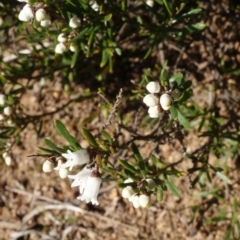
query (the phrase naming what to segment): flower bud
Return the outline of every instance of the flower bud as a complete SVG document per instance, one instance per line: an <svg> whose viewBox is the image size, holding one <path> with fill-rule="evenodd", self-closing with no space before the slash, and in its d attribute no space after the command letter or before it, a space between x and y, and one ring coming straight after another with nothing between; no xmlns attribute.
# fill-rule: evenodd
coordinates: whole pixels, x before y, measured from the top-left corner
<svg viewBox="0 0 240 240"><path fill-rule="evenodd" d="M68 177L69 171L67 168L60 168L59 170L59 174L60 178L64 179Z"/></svg>
<svg viewBox="0 0 240 240"><path fill-rule="evenodd" d="M162 94L160 98L160 103L163 110L169 110L171 108L173 100L171 96L168 94Z"/></svg>
<svg viewBox="0 0 240 240"><path fill-rule="evenodd" d="M6 156L4 159L5 162L7 166L10 166L12 162L12 160L11 156Z"/></svg>
<svg viewBox="0 0 240 240"><path fill-rule="evenodd" d="M78 46L76 44L72 43L71 42L69 49L71 50L69 51L76 52L78 50Z"/></svg>
<svg viewBox="0 0 240 240"><path fill-rule="evenodd" d="M57 40L59 41L57 42L63 43L67 41L67 37L66 37L65 33L61 33L60 35L59 33Z"/></svg>
<svg viewBox="0 0 240 240"><path fill-rule="evenodd" d="M150 179L146 179L146 180L148 184L148 188L151 189L155 188L156 184L154 180L149 178Z"/></svg>
<svg viewBox="0 0 240 240"><path fill-rule="evenodd" d="M99 11L99 5L95 2L91 2L93 3L90 3L91 8L95 11Z"/></svg>
<svg viewBox="0 0 240 240"><path fill-rule="evenodd" d="M122 197L125 198L129 199L134 193L131 186L129 186L125 187L122 191Z"/></svg>
<svg viewBox="0 0 240 240"><path fill-rule="evenodd" d="M133 198L132 202L134 207L135 208L139 208L140 207L139 196L137 195L136 194Z"/></svg>
<svg viewBox="0 0 240 240"><path fill-rule="evenodd" d="M158 106L149 107L148 111L150 118L158 118L160 115L161 114L159 110L159 106L157 105Z"/></svg>
<svg viewBox="0 0 240 240"><path fill-rule="evenodd" d="M74 16L76 17L71 18L69 22L69 26L72 28L77 28L81 25L81 21L78 17Z"/></svg>
<svg viewBox="0 0 240 240"><path fill-rule="evenodd" d="M47 15L46 11L42 8L41 8L37 10L35 14L35 19L39 22L46 20Z"/></svg>
<svg viewBox="0 0 240 240"><path fill-rule="evenodd" d="M160 90L160 86L159 82L155 81L153 81L149 82L146 86L146 89L151 93L158 93Z"/></svg>
<svg viewBox="0 0 240 240"><path fill-rule="evenodd" d="M144 208L146 208L150 202L150 197L146 195L143 194L139 196L139 205Z"/></svg>
<svg viewBox="0 0 240 240"><path fill-rule="evenodd" d="M12 110L13 111L11 106L8 106L4 108L3 111L3 112L6 116L10 116L12 114Z"/></svg>
<svg viewBox="0 0 240 240"><path fill-rule="evenodd" d="M45 20L41 21L40 24L42 27L49 27L51 24L52 23L51 20L50 16L47 14L45 18Z"/></svg>
<svg viewBox="0 0 240 240"><path fill-rule="evenodd" d="M55 48L55 53L60 54L62 54L67 51L67 50L66 46L62 43L58 43Z"/></svg>
<svg viewBox="0 0 240 240"><path fill-rule="evenodd" d="M0 105L5 105L6 100L6 96L4 94L0 94Z"/></svg>
<svg viewBox="0 0 240 240"><path fill-rule="evenodd" d="M159 101L157 97L156 97L152 94L148 94L143 98L143 102L149 107L155 106L158 105L159 102L157 101Z"/></svg>
<svg viewBox="0 0 240 240"><path fill-rule="evenodd" d="M153 7L154 5L154 0L146 0L146 4L150 7Z"/></svg>
<svg viewBox="0 0 240 240"><path fill-rule="evenodd" d="M50 162L51 161L46 160L43 164L42 168L43 172L51 172L52 171L54 167L54 163Z"/></svg>
<svg viewBox="0 0 240 240"><path fill-rule="evenodd" d="M18 17L20 21L27 21L25 22L29 21L34 18L34 16L31 6L28 4L26 4L20 12L18 16Z"/></svg>

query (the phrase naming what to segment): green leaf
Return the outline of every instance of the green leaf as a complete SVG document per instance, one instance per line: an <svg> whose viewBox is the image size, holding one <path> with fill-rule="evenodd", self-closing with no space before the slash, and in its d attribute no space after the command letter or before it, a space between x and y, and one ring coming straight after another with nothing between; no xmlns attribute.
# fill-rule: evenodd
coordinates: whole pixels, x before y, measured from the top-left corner
<svg viewBox="0 0 240 240"><path fill-rule="evenodd" d="M178 100L178 103L181 104L186 101L193 96L193 92L192 89L188 89L184 91L181 95Z"/></svg>
<svg viewBox="0 0 240 240"><path fill-rule="evenodd" d="M77 51L73 54L71 62L71 67L72 69L75 65L77 61L79 53L79 51Z"/></svg>
<svg viewBox="0 0 240 240"><path fill-rule="evenodd" d="M175 106L171 106L170 111L172 117L175 121L178 117L178 112L176 107Z"/></svg>
<svg viewBox="0 0 240 240"><path fill-rule="evenodd" d="M144 161L139 161L138 165L141 173L143 177L144 176L145 177L148 173L148 168Z"/></svg>
<svg viewBox="0 0 240 240"><path fill-rule="evenodd" d="M37 148L47 153L55 155L53 154L56 154L56 152L50 149L45 148L41 147L39 147Z"/></svg>
<svg viewBox="0 0 240 240"><path fill-rule="evenodd" d="M56 120L55 122L55 126L58 131L70 144L74 149L74 150L78 150L82 148L81 147L76 139L71 135L70 135L68 131L64 125L60 120Z"/></svg>
<svg viewBox="0 0 240 240"><path fill-rule="evenodd" d="M182 73L175 73L169 80L170 83L172 83L176 82L178 86L181 86L183 82L183 77Z"/></svg>
<svg viewBox="0 0 240 240"><path fill-rule="evenodd" d="M157 189L157 195L156 193L157 199L158 201L162 201L163 197L163 190L161 186L158 186Z"/></svg>
<svg viewBox="0 0 240 240"><path fill-rule="evenodd" d="M109 21L110 19L111 21L112 15L113 14L109 14L105 16L103 20L105 22Z"/></svg>
<svg viewBox="0 0 240 240"><path fill-rule="evenodd" d="M165 178L165 182L168 188L172 193L173 195L179 198L180 197L178 191L178 190L172 181L170 176L168 175L163 178Z"/></svg>
<svg viewBox="0 0 240 240"><path fill-rule="evenodd" d="M58 147L52 142L48 139L44 139L45 144L49 147L57 152L61 153L64 152L63 149L62 149Z"/></svg>
<svg viewBox="0 0 240 240"><path fill-rule="evenodd" d="M168 73L165 68L163 68L160 75L160 80L162 85L168 87L169 84L168 79Z"/></svg>
<svg viewBox="0 0 240 240"><path fill-rule="evenodd" d="M92 134L87 130L88 129L83 128L82 127L81 132L83 136L89 143L92 147L96 148L100 147L99 146Z"/></svg>
<svg viewBox="0 0 240 240"><path fill-rule="evenodd" d="M126 169L132 172L133 173L138 174L139 176L140 171L136 168L129 164L127 161L119 159L119 163Z"/></svg>
<svg viewBox="0 0 240 240"><path fill-rule="evenodd" d="M219 171L217 171L216 174L218 177L228 184L232 184L231 180L225 175L221 172Z"/></svg>
<svg viewBox="0 0 240 240"><path fill-rule="evenodd" d="M165 0L163 0L163 2L170 16L172 16L172 6L170 2L171 1Z"/></svg>
<svg viewBox="0 0 240 240"><path fill-rule="evenodd" d="M186 129L189 129L190 127L190 122L183 116L181 112L177 109L178 115L178 120L182 126Z"/></svg>
<svg viewBox="0 0 240 240"><path fill-rule="evenodd" d="M101 131L101 135L107 140L111 143L113 142L113 140L111 136L105 131Z"/></svg>
<svg viewBox="0 0 240 240"><path fill-rule="evenodd" d="M203 30L206 26L206 24L202 22L198 22L198 23L190 25L192 26L190 27L198 30Z"/></svg>
<svg viewBox="0 0 240 240"><path fill-rule="evenodd" d="M132 143L131 148L134 154L135 159L139 162L142 161L143 161L143 159L137 147L134 143Z"/></svg>

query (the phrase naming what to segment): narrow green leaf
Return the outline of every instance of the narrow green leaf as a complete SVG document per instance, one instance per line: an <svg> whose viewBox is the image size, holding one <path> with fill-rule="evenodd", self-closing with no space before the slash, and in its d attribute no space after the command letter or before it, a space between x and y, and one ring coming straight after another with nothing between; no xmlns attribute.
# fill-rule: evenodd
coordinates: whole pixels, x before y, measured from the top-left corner
<svg viewBox="0 0 240 240"><path fill-rule="evenodd" d="M170 1L167 0L163 0L163 2L170 16L172 16L172 7Z"/></svg>
<svg viewBox="0 0 240 240"><path fill-rule="evenodd" d="M50 149L45 148L41 147L39 147L37 148L47 153L52 154L56 154L56 152Z"/></svg>
<svg viewBox="0 0 240 240"><path fill-rule="evenodd" d="M170 176L169 175L164 177L165 178L165 182L168 188L172 193L174 196L179 197L180 197L178 191L178 190L172 181Z"/></svg>
<svg viewBox="0 0 240 240"><path fill-rule="evenodd" d="M150 55L151 54L153 49L152 48L151 46L146 53L144 57L144 59L147 59Z"/></svg>
<svg viewBox="0 0 240 240"><path fill-rule="evenodd" d="M159 202L162 201L163 197L163 190L161 186L158 186L157 189L157 195L156 193L157 199Z"/></svg>
<svg viewBox="0 0 240 240"><path fill-rule="evenodd" d="M183 77L182 73L175 73L169 80L170 83L172 83L176 82L178 86L182 86L181 85L183 82Z"/></svg>
<svg viewBox="0 0 240 240"><path fill-rule="evenodd" d="M181 104L184 102L185 102L190 98L194 95L193 94L192 89L188 89L184 91L181 95L178 100L178 103Z"/></svg>
<svg viewBox="0 0 240 240"><path fill-rule="evenodd" d="M133 142L131 146L131 147L134 154L135 159L140 162L141 161L143 161L143 159L137 147Z"/></svg>
<svg viewBox="0 0 240 240"><path fill-rule="evenodd" d="M101 135L107 140L111 143L113 142L113 140L111 136L105 131L101 131Z"/></svg>
<svg viewBox="0 0 240 240"><path fill-rule="evenodd" d="M176 107L175 106L171 106L170 111L172 117L175 121L178 117L178 112Z"/></svg>
<svg viewBox="0 0 240 240"><path fill-rule="evenodd" d="M139 161L138 165L141 173L143 177L144 176L145 177L148 173L148 168L144 161Z"/></svg>
<svg viewBox="0 0 240 240"><path fill-rule="evenodd" d="M138 174L139 176L140 171L136 168L135 168L126 161L124 160L119 159L119 163L126 169L132 172L133 173Z"/></svg>
<svg viewBox="0 0 240 240"><path fill-rule="evenodd" d="M225 175L221 172L219 171L217 171L216 174L218 177L228 184L232 184L231 180Z"/></svg>
<svg viewBox="0 0 240 240"><path fill-rule="evenodd" d="M178 119L181 125L184 125L182 126L186 129L189 129L190 128L190 124L188 120L184 117L178 109L177 108L178 115Z"/></svg>
<svg viewBox="0 0 240 240"><path fill-rule="evenodd" d="M92 134L87 130L88 129L83 128L82 127L81 132L83 136L89 143L89 144L95 148L98 148L99 146Z"/></svg>
<svg viewBox="0 0 240 240"><path fill-rule="evenodd" d="M62 149L58 147L52 142L48 139L44 139L45 144L49 147L55 151L60 153L64 152L63 149Z"/></svg>
<svg viewBox="0 0 240 240"><path fill-rule="evenodd" d="M71 67L72 69L75 65L77 61L79 53L79 51L77 51L73 54L71 62Z"/></svg>
<svg viewBox="0 0 240 240"><path fill-rule="evenodd" d="M169 84L168 79L168 73L165 68L163 68L160 75L160 80L162 85L168 87Z"/></svg>

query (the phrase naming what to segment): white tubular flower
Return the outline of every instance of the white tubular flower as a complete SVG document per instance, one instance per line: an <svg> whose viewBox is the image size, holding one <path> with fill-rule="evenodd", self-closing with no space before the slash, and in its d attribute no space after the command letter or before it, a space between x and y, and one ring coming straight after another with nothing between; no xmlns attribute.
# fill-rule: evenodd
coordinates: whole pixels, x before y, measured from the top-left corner
<svg viewBox="0 0 240 240"><path fill-rule="evenodd" d="M150 201L150 197L146 195L143 194L139 196L139 205L144 208L145 208L149 205Z"/></svg>
<svg viewBox="0 0 240 240"><path fill-rule="evenodd" d="M5 105L6 100L6 96L4 94L0 94L0 105Z"/></svg>
<svg viewBox="0 0 240 240"><path fill-rule="evenodd" d="M78 50L78 46L76 44L72 43L71 42L69 49L71 50L69 51L76 52Z"/></svg>
<svg viewBox="0 0 240 240"><path fill-rule="evenodd" d="M157 105L158 106L149 107L148 111L150 118L158 118L159 117L161 113L159 111L159 106Z"/></svg>
<svg viewBox="0 0 240 240"><path fill-rule="evenodd" d="M61 43L61 42L57 44L55 48L55 53L60 54L62 54L67 51L67 47L63 44L65 43Z"/></svg>
<svg viewBox="0 0 240 240"><path fill-rule="evenodd" d="M88 150L82 149L80 150L75 152L71 152L69 149L66 154L62 154L63 157L67 159L67 162L63 164L62 163L62 167L69 167L71 171L74 166L89 163L90 159L90 157L87 151Z"/></svg>
<svg viewBox="0 0 240 240"><path fill-rule="evenodd" d="M43 164L42 168L43 172L51 172L54 168L54 163L53 163L48 160L46 160Z"/></svg>
<svg viewBox="0 0 240 240"><path fill-rule="evenodd" d="M148 188L150 189L154 189L156 185L155 181L154 180L149 178L150 179L146 179L146 180L148 184Z"/></svg>
<svg viewBox="0 0 240 240"><path fill-rule="evenodd" d="M19 20L22 21L27 21L25 22L29 21L34 18L34 16L31 6L32 5L26 4L20 12L18 16Z"/></svg>
<svg viewBox="0 0 240 240"><path fill-rule="evenodd" d="M39 22L46 20L47 15L48 15L45 10L46 9L41 8L37 10L35 14L35 19Z"/></svg>
<svg viewBox="0 0 240 240"><path fill-rule="evenodd" d="M99 11L99 5L94 1L90 3L91 8L95 11Z"/></svg>
<svg viewBox="0 0 240 240"><path fill-rule="evenodd" d="M9 155L10 156L6 156L4 159L5 162L7 166L10 166L12 162L12 157Z"/></svg>
<svg viewBox="0 0 240 240"><path fill-rule="evenodd" d="M86 186L82 195L76 198L82 201L84 201L85 200L88 204L91 200L92 204L100 205L99 204L97 198L99 191L101 183L101 178L96 176L89 176L87 179Z"/></svg>
<svg viewBox="0 0 240 240"><path fill-rule="evenodd" d="M64 179L68 177L69 171L67 168L60 168L59 170L59 174L60 178Z"/></svg>
<svg viewBox="0 0 240 240"><path fill-rule="evenodd" d="M176 100L180 97L181 93L178 89L176 89L172 91L171 94L172 98L175 100Z"/></svg>
<svg viewBox="0 0 240 240"><path fill-rule="evenodd" d="M132 201L134 208L139 208L140 207L139 196L137 195L135 195L132 200Z"/></svg>
<svg viewBox="0 0 240 240"><path fill-rule="evenodd" d="M146 86L146 89L151 93L158 93L160 90L160 86L159 82L155 81L153 81L149 82Z"/></svg>
<svg viewBox="0 0 240 240"><path fill-rule="evenodd" d="M66 37L65 33L61 33L60 35L59 33L57 40L59 41L57 42L63 43L67 41L67 37Z"/></svg>
<svg viewBox="0 0 240 240"><path fill-rule="evenodd" d="M41 26L44 27L49 27L51 24L52 23L51 20L50 16L47 14L46 13L45 20L42 20L40 23Z"/></svg>
<svg viewBox="0 0 240 240"><path fill-rule="evenodd" d="M11 115L13 111L11 106L8 106L3 109L3 113L7 116L10 116Z"/></svg>
<svg viewBox="0 0 240 240"><path fill-rule="evenodd" d="M122 197L125 198L129 199L134 193L131 186L126 186L128 187L123 188L122 193Z"/></svg>
<svg viewBox="0 0 240 240"><path fill-rule="evenodd" d="M148 94L143 98L143 102L149 107L152 107L158 105L159 103L159 101L157 97L156 97L152 94Z"/></svg>
<svg viewBox="0 0 240 240"><path fill-rule="evenodd" d="M173 100L171 96L168 94L162 94L160 98L160 102L162 109L167 111L168 110L171 108Z"/></svg>
<svg viewBox="0 0 240 240"><path fill-rule="evenodd" d="M69 26L72 28L77 28L81 25L81 21L80 18L79 18L75 16L76 17L71 18L69 22Z"/></svg>

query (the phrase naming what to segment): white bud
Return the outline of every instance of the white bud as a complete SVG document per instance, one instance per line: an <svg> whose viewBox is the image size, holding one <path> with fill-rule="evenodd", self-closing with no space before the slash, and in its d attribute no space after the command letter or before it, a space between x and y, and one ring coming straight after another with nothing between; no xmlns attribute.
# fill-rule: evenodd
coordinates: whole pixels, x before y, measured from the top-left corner
<svg viewBox="0 0 240 240"><path fill-rule="evenodd" d="M4 159L10 156L8 152L4 152L2 155L2 156Z"/></svg>
<svg viewBox="0 0 240 240"><path fill-rule="evenodd" d="M11 156L8 156L4 158L4 160L7 166L10 166L12 162L12 160Z"/></svg>
<svg viewBox="0 0 240 240"><path fill-rule="evenodd" d="M144 208L146 208L150 202L150 197L146 195L143 194L139 196L139 205Z"/></svg>
<svg viewBox="0 0 240 240"><path fill-rule="evenodd" d="M136 194L133 198L132 202L134 207L135 208L139 208L140 207L139 196L137 195Z"/></svg>
<svg viewBox="0 0 240 240"><path fill-rule="evenodd" d="M51 161L46 160L43 164L42 168L43 172L51 172L52 171L54 167L54 163L50 162Z"/></svg>
<svg viewBox="0 0 240 240"><path fill-rule="evenodd" d="M67 51L67 50L66 46L62 43L58 43L55 48L55 53L60 54L62 54Z"/></svg>
<svg viewBox="0 0 240 240"><path fill-rule="evenodd" d="M171 108L173 100L171 96L168 94L162 94L160 98L160 103L163 110L169 110Z"/></svg>
<svg viewBox="0 0 240 240"><path fill-rule="evenodd" d="M181 93L178 89L176 89L172 91L171 94L172 98L175 100L176 100L180 97Z"/></svg>
<svg viewBox="0 0 240 240"><path fill-rule="evenodd" d="M59 41L57 42L63 43L67 41L67 37L66 37L65 33L61 33L60 35L59 33L57 40Z"/></svg>
<svg viewBox="0 0 240 240"><path fill-rule="evenodd" d="M71 42L69 49L71 50L69 51L76 52L78 50L78 46L76 44L72 43Z"/></svg>
<svg viewBox="0 0 240 240"><path fill-rule="evenodd" d="M99 11L99 6L96 2L92 2L94 3L90 4L92 9L95 11Z"/></svg>
<svg viewBox="0 0 240 240"><path fill-rule="evenodd" d="M123 182L126 183L130 183L134 181L130 178L128 178Z"/></svg>
<svg viewBox="0 0 240 240"><path fill-rule="evenodd" d="M125 198L129 199L134 193L131 186L129 186L125 187L122 191L122 197Z"/></svg>
<svg viewBox="0 0 240 240"><path fill-rule="evenodd" d="M2 114L0 114L0 122L4 120L4 115Z"/></svg>
<svg viewBox="0 0 240 240"><path fill-rule="evenodd" d="M34 18L34 16L31 6L28 4L26 4L20 12L18 16L18 17L20 21L27 21L25 22L29 21Z"/></svg>
<svg viewBox="0 0 240 240"><path fill-rule="evenodd" d="M41 21L40 24L42 27L49 27L51 24L52 23L51 20L50 16L48 14L45 16L45 20Z"/></svg>
<svg viewBox="0 0 240 240"><path fill-rule="evenodd" d="M0 105L5 105L6 100L6 96L4 94L0 94Z"/></svg>
<svg viewBox="0 0 240 240"><path fill-rule="evenodd" d="M148 184L148 188L151 189L155 188L156 184L154 180L149 178L150 179L146 179L146 180Z"/></svg>
<svg viewBox="0 0 240 240"><path fill-rule="evenodd" d="M6 116L10 116L12 114L12 110L13 111L11 106L8 106L4 108L3 111L3 112Z"/></svg>
<svg viewBox="0 0 240 240"><path fill-rule="evenodd" d="M147 0L146 3L149 7L153 7L154 5L154 0Z"/></svg>
<svg viewBox="0 0 240 240"><path fill-rule="evenodd" d="M59 170L59 174L60 178L64 179L68 177L69 173L69 170L66 168L60 168Z"/></svg>
<svg viewBox="0 0 240 240"><path fill-rule="evenodd" d="M148 94L143 98L143 102L149 107L155 106L158 105L159 102L157 101L159 101L157 97L152 94Z"/></svg>
<svg viewBox="0 0 240 240"><path fill-rule="evenodd" d="M46 20L47 15L46 11L42 8L41 8L37 10L35 14L35 19L39 22Z"/></svg>
<svg viewBox="0 0 240 240"><path fill-rule="evenodd" d="M160 86L159 82L155 81L153 81L149 82L146 86L146 89L151 93L158 93L160 90Z"/></svg>
<svg viewBox="0 0 240 240"><path fill-rule="evenodd" d="M159 106L157 105L158 106L149 107L148 111L150 118L158 118L159 117L161 113L159 111Z"/></svg>
<svg viewBox="0 0 240 240"><path fill-rule="evenodd" d="M69 22L69 26L72 28L77 28L81 25L81 21L80 18L79 18L75 16L76 17L71 18Z"/></svg>

